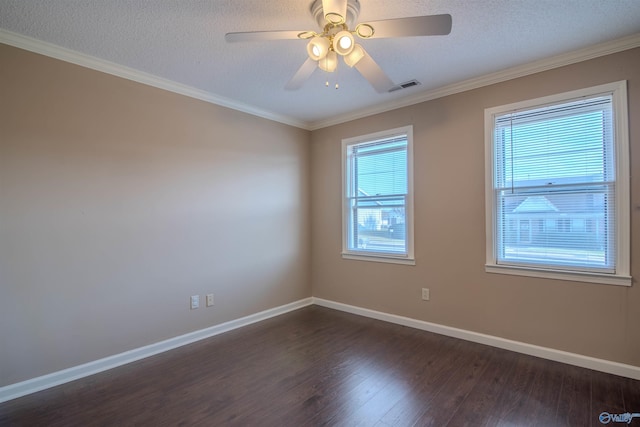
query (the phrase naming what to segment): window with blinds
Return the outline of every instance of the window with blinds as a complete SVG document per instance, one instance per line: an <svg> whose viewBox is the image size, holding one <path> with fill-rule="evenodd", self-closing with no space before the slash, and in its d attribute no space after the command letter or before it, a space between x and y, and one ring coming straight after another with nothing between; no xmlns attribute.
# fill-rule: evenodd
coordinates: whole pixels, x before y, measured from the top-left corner
<svg viewBox="0 0 640 427"><path fill-rule="evenodd" d="M625 262L620 263L621 257L629 257L621 243L622 233L628 233L628 224L623 220L628 214L619 210L629 203L620 199L628 199L627 183L623 184L621 193L620 179L629 181L619 163L628 162L621 144L617 144L615 116L623 113L615 111L614 91L563 99L542 105L533 101L528 105L505 111L494 110L490 115L491 137L491 229L492 251L488 264L604 274L627 274Z"/></svg>
<svg viewBox="0 0 640 427"><path fill-rule="evenodd" d="M411 244L412 237L410 175L410 153L411 127L343 140L344 180L344 208L343 223L344 227L343 254L398 259L411 259L413 255Z"/></svg>

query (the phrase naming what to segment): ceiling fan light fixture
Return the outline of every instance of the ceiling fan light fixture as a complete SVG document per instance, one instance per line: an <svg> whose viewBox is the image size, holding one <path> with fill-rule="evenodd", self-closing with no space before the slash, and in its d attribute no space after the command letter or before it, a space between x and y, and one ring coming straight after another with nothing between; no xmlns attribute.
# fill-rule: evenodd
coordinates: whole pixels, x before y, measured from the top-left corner
<svg viewBox="0 0 640 427"><path fill-rule="evenodd" d="M313 60L318 61L322 59L326 56L329 51L329 46L330 44L328 39L324 37L317 36L312 38L310 42L307 45L307 52L309 57Z"/></svg>
<svg viewBox="0 0 640 427"><path fill-rule="evenodd" d="M338 54L342 56L348 55L352 51L354 47L354 39L352 33L346 30L344 30L339 32L334 36L333 41L333 50Z"/></svg>
<svg viewBox="0 0 640 427"><path fill-rule="evenodd" d="M358 44L354 44L353 48L349 54L344 57L344 62L350 67L354 66L365 56L365 52L361 45Z"/></svg>
<svg viewBox="0 0 640 427"><path fill-rule="evenodd" d="M340 55L349 67L355 68L371 85L379 93L385 93L393 90L397 87L408 87L411 83L396 85L368 53L359 45L355 43L355 39L434 36L451 34L452 18L450 14L427 15L371 21L354 25L358 20L360 9L360 0L313 0L310 11L321 31L292 31L288 30L237 32L227 33L224 38L229 42L293 39L306 40L308 58L285 87L288 91L300 88L305 80L309 78L317 67L326 72L336 72Z"/></svg>
<svg viewBox="0 0 640 427"><path fill-rule="evenodd" d="M318 63L319 68L327 72L333 72L337 69L338 59L336 52L332 51L329 51L326 56L319 60Z"/></svg>

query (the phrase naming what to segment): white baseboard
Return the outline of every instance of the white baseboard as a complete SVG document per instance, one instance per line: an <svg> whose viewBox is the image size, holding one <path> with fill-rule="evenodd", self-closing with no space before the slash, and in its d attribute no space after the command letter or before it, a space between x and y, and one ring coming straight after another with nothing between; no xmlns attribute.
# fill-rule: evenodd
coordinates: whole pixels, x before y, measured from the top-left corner
<svg viewBox="0 0 640 427"><path fill-rule="evenodd" d="M313 304L375 319L410 327L465 340L551 360L590 369L634 379L640 380L640 367L591 357L502 338L457 328L386 313L350 305L314 297Z"/></svg>
<svg viewBox="0 0 640 427"><path fill-rule="evenodd" d="M310 297L234 320L108 357L0 388L0 403L72 381L148 357L257 322L314 304L358 315L466 340L559 362L640 380L640 367L605 360L525 343L438 324L372 310L314 297Z"/></svg>
<svg viewBox="0 0 640 427"><path fill-rule="evenodd" d="M304 299L210 327L146 346L138 348L118 354L49 374L6 386L0 388L0 403L75 380L145 358L235 329L311 305L314 301L310 297Z"/></svg>

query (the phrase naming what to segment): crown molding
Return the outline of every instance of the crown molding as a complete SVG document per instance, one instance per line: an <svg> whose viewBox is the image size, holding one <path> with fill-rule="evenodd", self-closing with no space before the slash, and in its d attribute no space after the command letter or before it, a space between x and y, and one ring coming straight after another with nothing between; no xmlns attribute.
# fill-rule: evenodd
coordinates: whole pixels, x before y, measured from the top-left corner
<svg viewBox="0 0 640 427"><path fill-rule="evenodd" d="M598 44L574 51L558 55L463 81L431 90L424 91L412 96L377 105L373 107L359 110L346 114L320 121L312 122L308 125L311 131L347 122L404 107L479 88L525 76L615 53L635 48L640 47L640 32L626 37Z"/></svg>
<svg viewBox="0 0 640 427"><path fill-rule="evenodd" d="M50 43L39 40L6 30L0 28L0 43L5 44L25 50L119 77L210 103L288 125L309 130L308 123L232 100L224 97L167 79L85 54Z"/></svg>
<svg viewBox="0 0 640 427"><path fill-rule="evenodd" d="M261 109L163 78L49 43L6 30L0 28L0 42L12 46L81 66L196 99L302 129L312 131L404 107L487 86L498 83L630 49L640 47L640 33L532 62L438 88L418 93L412 96L379 104L369 108L361 109L324 120L307 122Z"/></svg>

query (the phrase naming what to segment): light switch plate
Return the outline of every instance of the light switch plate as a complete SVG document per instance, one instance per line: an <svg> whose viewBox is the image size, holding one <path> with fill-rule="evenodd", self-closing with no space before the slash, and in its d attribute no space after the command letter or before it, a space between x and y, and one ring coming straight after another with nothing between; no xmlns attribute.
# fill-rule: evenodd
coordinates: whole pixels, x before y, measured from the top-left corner
<svg viewBox="0 0 640 427"><path fill-rule="evenodd" d="M193 295L190 300L191 302L191 310L199 308L199 295Z"/></svg>

